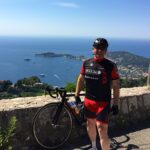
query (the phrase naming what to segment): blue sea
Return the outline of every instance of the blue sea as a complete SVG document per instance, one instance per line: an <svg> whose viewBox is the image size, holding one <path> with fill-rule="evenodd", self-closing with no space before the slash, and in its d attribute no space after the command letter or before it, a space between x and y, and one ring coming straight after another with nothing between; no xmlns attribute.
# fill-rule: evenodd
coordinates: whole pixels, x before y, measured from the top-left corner
<svg viewBox="0 0 150 150"><path fill-rule="evenodd" d="M92 57L92 52L91 52L93 40L96 38L64 38L52 37L48 38L38 37L0 37L0 80L11 80L14 84L18 80L25 77L29 77L34 75L39 77L42 82L51 84L52 85L63 86L69 82L74 82L79 74L82 62L78 60L69 59L61 57L49 58L39 57L35 56L36 53L51 52L76 55L76 56L83 55L86 57ZM109 44L109 48L108 52L111 51L126 51L145 57L150 58L150 40L128 39L116 39L108 38ZM24 61L25 57L31 59L30 61ZM40 76L40 74L44 74L44 77Z"/></svg>

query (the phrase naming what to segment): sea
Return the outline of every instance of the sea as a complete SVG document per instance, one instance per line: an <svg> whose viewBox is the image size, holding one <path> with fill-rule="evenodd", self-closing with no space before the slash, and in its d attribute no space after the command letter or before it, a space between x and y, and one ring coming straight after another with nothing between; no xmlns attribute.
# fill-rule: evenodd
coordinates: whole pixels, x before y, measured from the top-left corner
<svg viewBox="0 0 150 150"><path fill-rule="evenodd" d="M53 52L59 54L69 54L77 56L83 55L87 58L93 57L91 49L92 49L92 44L95 38L83 37L52 37L7 37L1 36L0 39L0 80L9 80L15 83L19 80L27 77L36 76L40 78L41 82L56 86L64 86L70 82L75 82L80 71L81 66L83 61L78 60L70 59L63 57L54 57L52 58L38 57L34 54L48 52ZM126 51L143 57L150 58L150 40L138 39L127 39L107 38L109 43L108 53L111 51ZM29 61L24 60L29 58Z"/></svg>

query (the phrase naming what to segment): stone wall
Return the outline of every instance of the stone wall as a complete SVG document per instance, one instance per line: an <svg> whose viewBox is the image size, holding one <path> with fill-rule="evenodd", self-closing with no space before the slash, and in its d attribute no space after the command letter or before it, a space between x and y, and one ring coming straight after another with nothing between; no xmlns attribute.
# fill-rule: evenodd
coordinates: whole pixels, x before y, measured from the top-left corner
<svg viewBox="0 0 150 150"><path fill-rule="evenodd" d="M115 116L111 116L111 122L113 122L113 125L111 126L117 127L121 126L125 126L133 124L138 124L138 122L145 121L149 119L150 121L150 93L145 94L133 96L125 96L120 98L119 109L120 110L119 115Z"/></svg>
<svg viewBox="0 0 150 150"><path fill-rule="evenodd" d="M36 145L36 143L32 135L32 124L33 118L38 109L44 105L57 100L49 98L49 96L42 96L40 97L18 98L10 100L0 100L0 126L4 126L7 122L12 116L16 116L17 120L17 124L16 133L14 137L13 138L13 145L14 149L18 150L28 150L35 145ZM145 120L150 118L150 90L142 92L141 91L140 89L138 93L138 88L135 90L136 89L130 89L128 90L132 93L130 95L128 91L124 94L122 89L121 96L119 106L120 110L120 114L119 115L114 117L113 115L111 118L112 126L119 126L126 125L130 123L134 123L140 120ZM135 95L134 90L137 92Z"/></svg>

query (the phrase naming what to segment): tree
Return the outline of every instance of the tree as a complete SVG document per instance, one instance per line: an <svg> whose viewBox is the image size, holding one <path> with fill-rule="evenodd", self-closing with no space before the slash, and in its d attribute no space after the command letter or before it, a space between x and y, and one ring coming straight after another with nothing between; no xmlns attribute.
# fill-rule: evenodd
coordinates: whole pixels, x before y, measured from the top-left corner
<svg viewBox="0 0 150 150"><path fill-rule="evenodd" d="M7 91L7 90L12 84L13 83L9 80L4 80L0 81L0 90L1 92L6 91Z"/></svg>
<svg viewBox="0 0 150 150"><path fill-rule="evenodd" d="M15 86L19 87L28 86L32 86L36 83L41 83L40 79L36 76L30 76L32 77L25 78L17 81L15 85Z"/></svg>
<svg viewBox="0 0 150 150"><path fill-rule="evenodd" d="M144 78L134 79L126 79L128 78L124 79L120 79L121 86L122 88L135 87L142 86L146 85L146 77L142 77Z"/></svg>
<svg viewBox="0 0 150 150"><path fill-rule="evenodd" d="M66 84L65 89L69 92L75 92L76 85L77 84L73 83L70 82Z"/></svg>

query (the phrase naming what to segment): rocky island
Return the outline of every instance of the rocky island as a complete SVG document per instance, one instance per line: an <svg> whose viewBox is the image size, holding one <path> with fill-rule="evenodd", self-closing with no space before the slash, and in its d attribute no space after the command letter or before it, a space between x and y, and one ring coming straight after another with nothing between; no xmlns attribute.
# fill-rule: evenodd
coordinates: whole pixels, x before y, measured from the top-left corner
<svg viewBox="0 0 150 150"><path fill-rule="evenodd" d="M46 52L44 53L39 53L35 54L35 56L48 57L63 57L71 59L79 60L84 61L85 59L85 57L81 55L82 56L77 56L69 54L59 54L52 52Z"/></svg>

